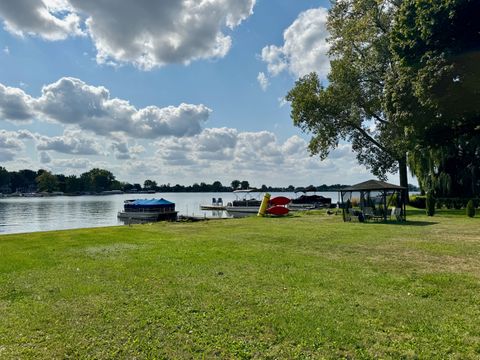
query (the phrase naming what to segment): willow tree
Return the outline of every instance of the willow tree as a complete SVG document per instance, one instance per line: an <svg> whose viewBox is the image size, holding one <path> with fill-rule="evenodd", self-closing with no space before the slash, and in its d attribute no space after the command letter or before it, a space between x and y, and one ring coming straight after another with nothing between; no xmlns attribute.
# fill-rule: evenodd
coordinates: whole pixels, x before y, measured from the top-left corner
<svg viewBox="0 0 480 360"><path fill-rule="evenodd" d="M385 93L386 81L395 70L391 49L391 29L398 6L395 1L375 0L345 0L335 2L329 12L328 21L331 67L326 85L322 85L317 74L312 73L299 79L286 97L292 106L291 116L295 125L312 135L309 145L310 152L324 159L342 141L350 141L359 162L367 166L373 174L384 180L388 173L399 172L401 185L407 187L407 154L404 129L402 125L392 120L385 108Z"/></svg>
<svg viewBox="0 0 480 360"><path fill-rule="evenodd" d="M441 0L434 2L427 0L405 0L399 8L391 32L391 47L396 69L395 75L387 80L386 94L388 112L395 122L402 124L406 130L411 168L416 174L423 189L435 191L439 196L471 196L480 193L480 88L478 84L480 77L480 23L477 18L480 13L480 2L476 0Z"/></svg>

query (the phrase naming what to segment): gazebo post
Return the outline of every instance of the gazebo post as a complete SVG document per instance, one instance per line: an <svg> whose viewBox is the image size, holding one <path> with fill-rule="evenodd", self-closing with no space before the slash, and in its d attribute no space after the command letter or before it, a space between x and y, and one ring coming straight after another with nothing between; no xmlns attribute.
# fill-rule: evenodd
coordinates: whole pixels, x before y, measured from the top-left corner
<svg viewBox="0 0 480 360"><path fill-rule="evenodd" d="M387 220L387 191L385 190L383 190L383 198L384 212L383 211L384 218L385 223Z"/></svg>

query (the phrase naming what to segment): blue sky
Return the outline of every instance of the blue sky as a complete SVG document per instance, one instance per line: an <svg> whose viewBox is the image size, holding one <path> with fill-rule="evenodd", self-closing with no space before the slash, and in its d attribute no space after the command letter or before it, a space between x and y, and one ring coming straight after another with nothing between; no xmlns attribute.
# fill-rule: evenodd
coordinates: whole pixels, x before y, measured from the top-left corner
<svg viewBox="0 0 480 360"><path fill-rule="evenodd" d="M309 155L306 148L309 137L293 126L289 114L290 108L282 100L297 78L311 71L317 71L323 79L328 71L325 19L328 1L286 0L174 0L155 3L147 0L120 3L112 0L38 0L34 2L24 0L0 4L0 129L0 161L8 170L45 168L56 173L79 174L93 167L108 168L121 180L135 182L149 178L161 183L223 182L228 185L233 179L247 180L254 185L268 184L281 186L332 183L352 183L370 178L367 170L357 164L348 144L341 144L325 162Z"/></svg>

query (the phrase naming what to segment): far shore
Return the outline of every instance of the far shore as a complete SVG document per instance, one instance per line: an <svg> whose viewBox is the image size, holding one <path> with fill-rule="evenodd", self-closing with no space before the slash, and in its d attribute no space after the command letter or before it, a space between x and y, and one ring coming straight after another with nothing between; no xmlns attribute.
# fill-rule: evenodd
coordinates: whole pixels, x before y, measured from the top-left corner
<svg viewBox="0 0 480 360"><path fill-rule="evenodd" d="M151 190L136 191L132 191L110 190L112 191L92 192L71 193L57 192L50 192L52 193L44 192L22 193L14 193L6 194L0 193L0 198L7 198L30 197L46 197L69 196L94 196L117 195L130 194L134 195L139 194L155 194L159 193L163 194L174 193L233 193L233 191L189 191L170 191L166 192ZM292 193L295 191L283 190L284 191L276 190L257 190L261 193L267 192L282 193ZM330 190L322 190L314 191L317 193L328 193L341 191L338 189Z"/></svg>

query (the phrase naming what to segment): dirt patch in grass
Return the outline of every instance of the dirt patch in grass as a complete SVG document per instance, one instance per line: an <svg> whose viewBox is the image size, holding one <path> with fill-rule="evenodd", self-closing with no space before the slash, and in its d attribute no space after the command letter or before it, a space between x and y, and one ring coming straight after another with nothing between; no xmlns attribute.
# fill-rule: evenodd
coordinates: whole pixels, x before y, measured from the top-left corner
<svg viewBox="0 0 480 360"><path fill-rule="evenodd" d="M77 253L81 253L91 257L103 257L118 256L123 253L140 249L142 246L137 244L121 243L116 243L112 244L94 246L90 246L80 250L77 250Z"/></svg>

